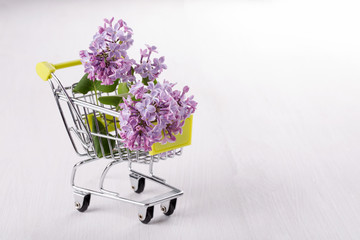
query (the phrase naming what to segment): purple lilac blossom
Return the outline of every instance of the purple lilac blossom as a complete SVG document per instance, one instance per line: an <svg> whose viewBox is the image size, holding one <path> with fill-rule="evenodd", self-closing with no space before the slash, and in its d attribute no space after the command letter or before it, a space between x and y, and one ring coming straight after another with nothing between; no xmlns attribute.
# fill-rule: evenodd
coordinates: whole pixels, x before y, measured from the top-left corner
<svg viewBox="0 0 360 240"><path fill-rule="evenodd" d="M135 73L139 74L142 78L147 78L151 81L152 81L159 77L159 75L168 67L164 64L165 58L164 56L163 56L159 58L155 58L151 61L151 55L153 52L158 53L155 46L150 46L146 44L147 48L147 49L142 50L141 48L140 51L140 56L141 54L140 63L139 63L134 64L136 65L134 69ZM146 60L144 59L147 58Z"/></svg>
<svg viewBox="0 0 360 240"><path fill-rule="evenodd" d="M133 43L132 34L132 29L127 26L126 22L120 20L113 25L114 17L109 20L104 18L104 27L100 26L98 32L94 35L93 40L90 44L89 51L85 50L80 51L81 60L85 68L85 73L88 73L88 78L94 81L96 80L101 81L103 85L112 85L116 79L120 79L125 82L135 80L131 73L131 66L136 63L134 60L129 58L126 52Z"/></svg>
<svg viewBox="0 0 360 240"><path fill-rule="evenodd" d="M193 99L193 96L187 97L184 95L189 91L189 87L185 86L182 91L173 90L174 84L165 81L155 84L152 82L147 86L139 81L130 87L129 93L132 93L127 98L123 98L124 102L120 104L121 111L119 119L121 130L119 130L120 137L122 138L125 146L131 150L139 150L150 151L153 143L158 142L166 143L167 142L174 142L176 139L175 135L182 132L182 127L185 123L185 119L195 112L197 104Z"/></svg>

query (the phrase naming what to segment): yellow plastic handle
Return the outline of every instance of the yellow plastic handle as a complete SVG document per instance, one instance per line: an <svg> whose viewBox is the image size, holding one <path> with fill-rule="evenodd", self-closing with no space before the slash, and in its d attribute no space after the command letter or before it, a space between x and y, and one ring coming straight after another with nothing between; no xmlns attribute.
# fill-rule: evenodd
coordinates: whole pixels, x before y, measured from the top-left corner
<svg viewBox="0 0 360 240"><path fill-rule="evenodd" d="M46 81L51 77L51 73L55 72L55 70L70 67L80 65L82 64L80 60L72 60L74 61L62 62L64 63L53 64L46 62L41 62L36 65L36 71L39 76L45 81Z"/></svg>

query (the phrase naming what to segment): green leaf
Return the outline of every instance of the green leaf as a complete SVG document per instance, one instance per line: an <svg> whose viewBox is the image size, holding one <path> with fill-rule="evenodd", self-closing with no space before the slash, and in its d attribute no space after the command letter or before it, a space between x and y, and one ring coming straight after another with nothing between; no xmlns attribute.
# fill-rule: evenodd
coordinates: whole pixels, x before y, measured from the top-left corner
<svg viewBox="0 0 360 240"><path fill-rule="evenodd" d="M75 93L79 93L86 94L90 91L96 90L101 92L105 92L107 93L115 91L116 88L118 84L119 80L117 80L111 85L103 85L102 86L101 81L95 81L95 82L89 79L88 78L88 74L85 74L82 78L77 84L74 88L73 91Z"/></svg>
<svg viewBox="0 0 360 240"><path fill-rule="evenodd" d="M98 98L99 101L103 104L108 105L117 106L121 103L123 102L123 97L125 97L129 95L128 93L124 93L126 94L122 94L114 96L103 96Z"/></svg>
<svg viewBox="0 0 360 240"><path fill-rule="evenodd" d="M96 153L99 158L103 157L103 154L101 150L100 140L103 147L104 152L105 156L111 155L110 146L112 150L113 149L115 145L115 141L113 140L109 140L103 137L93 136L92 135ZM95 121L95 117L93 115L92 117L92 124L91 131L95 133L99 133L105 135L106 135L106 130L104 124L101 120L97 119ZM98 127L97 129L96 123L97 122Z"/></svg>
<svg viewBox="0 0 360 240"><path fill-rule="evenodd" d="M124 94L129 92L129 87L128 89L127 83L119 83L118 88L118 94Z"/></svg>
<svg viewBox="0 0 360 240"><path fill-rule="evenodd" d="M142 78L142 83L147 86L148 86L148 82L150 81L148 77L144 78Z"/></svg>
<svg viewBox="0 0 360 240"><path fill-rule="evenodd" d="M140 99L138 99L134 96L133 96L130 98L134 101L138 101L137 102L142 100Z"/></svg>
<svg viewBox="0 0 360 240"><path fill-rule="evenodd" d="M88 79L88 74L85 74L77 84L74 88L73 91L75 93L79 93L86 94L94 89L94 82L92 80Z"/></svg>
<svg viewBox="0 0 360 240"><path fill-rule="evenodd" d="M147 86L148 86L148 82L150 82L149 78L147 76L146 78L142 78L142 83ZM153 81L155 85L157 84L157 80L155 78Z"/></svg>
<svg viewBox="0 0 360 240"><path fill-rule="evenodd" d="M101 92L104 92L109 93L115 91L116 88L118 84L119 80L117 80L111 85L103 85L102 86L101 81L95 81L95 85L96 89L97 90Z"/></svg>
<svg viewBox="0 0 360 240"><path fill-rule="evenodd" d="M131 75L135 76L134 75L134 69L135 68L131 67Z"/></svg>

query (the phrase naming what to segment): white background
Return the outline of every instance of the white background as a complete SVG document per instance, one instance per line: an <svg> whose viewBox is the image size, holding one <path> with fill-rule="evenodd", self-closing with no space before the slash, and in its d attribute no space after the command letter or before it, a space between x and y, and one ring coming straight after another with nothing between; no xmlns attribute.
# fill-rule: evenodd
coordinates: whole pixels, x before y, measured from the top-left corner
<svg viewBox="0 0 360 240"><path fill-rule="evenodd" d="M360 239L360 187L359 183L360 97L360 63L359 4L355 1L302 1L262 0L230 2L162 1L84 1L80 2L66 1L0 1L1 124L0 135L0 239L348 239ZM168 69L162 77L177 83L179 88L187 84L199 103L194 120L193 145L186 148L182 157L157 164L155 171L170 183L184 190L185 194L179 199L176 211L171 218L162 216L157 207L152 223L146 226L138 221L136 207L111 200L93 197L88 212L80 213L75 210L69 180L72 165L78 160L68 140L48 84L40 79L35 72L36 63L44 60L55 63L78 58L79 50L86 49L103 17L124 18L134 32L135 43L130 52L131 57L138 58L139 50L146 43L158 46L160 54L165 56ZM119 166L111 172L108 184L131 194L125 166ZM106 165L106 160L83 171L79 176L84 184L96 185L101 169ZM63 72L66 84L78 81L82 74L82 67ZM157 190L149 185L144 193Z"/></svg>

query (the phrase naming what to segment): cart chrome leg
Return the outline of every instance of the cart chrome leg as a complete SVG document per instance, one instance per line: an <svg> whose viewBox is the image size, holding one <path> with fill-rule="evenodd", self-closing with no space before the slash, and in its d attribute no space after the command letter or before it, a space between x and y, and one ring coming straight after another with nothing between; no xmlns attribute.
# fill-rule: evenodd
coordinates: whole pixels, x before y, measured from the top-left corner
<svg viewBox="0 0 360 240"><path fill-rule="evenodd" d="M100 191L111 194L115 195L119 194L118 193L110 191L107 190L103 188L105 178L107 174L111 167L115 165L116 164L121 163L121 162L117 160L113 160L115 161L110 162L105 168L102 173L100 180L99 187Z"/></svg>

